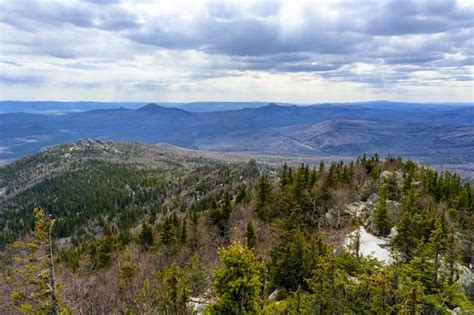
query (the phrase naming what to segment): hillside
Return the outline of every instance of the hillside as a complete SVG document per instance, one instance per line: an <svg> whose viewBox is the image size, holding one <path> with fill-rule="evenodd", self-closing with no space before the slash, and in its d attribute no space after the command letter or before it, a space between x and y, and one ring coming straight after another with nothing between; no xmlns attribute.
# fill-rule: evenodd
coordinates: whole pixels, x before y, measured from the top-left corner
<svg viewBox="0 0 474 315"><path fill-rule="evenodd" d="M382 103L364 103L355 105L284 106L272 104L263 107L211 112L194 112L151 104L135 109L122 108L94 110L57 116L20 113L0 114L0 160L7 161L36 152L44 147L88 138L121 141L140 141L153 144L166 143L192 149L265 155L297 156L317 159L333 157L337 159L355 158L363 154L400 155L443 169L454 169L466 176L474 175L474 124L474 107L449 105L444 106Z"/></svg>
<svg viewBox="0 0 474 315"><path fill-rule="evenodd" d="M212 314L219 314L239 300L248 313L278 314L297 313L305 314L318 313L401 313L412 310L431 314L444 313L451 310L472 312L474 278L469 267L472 262L474 190L456 175L446 172L440 173L416 163L398 158L361 157L351 162L281 165L278 158L264 157L249 161L245 156L187 150L165 145L152 146L135 142L127 143L88 140L49 148L0 168L0 265L0 313L10 313L21 304L39 307L38 300L30 295L39 283L24 285L25 273L14 272L24 268L22 257L28 257L28 267L42 263L26 256L32 247L4 246L16 240L35 242L30 232L36 227L36 232L53 217L57 275L62 306L78 313L106 313L129 312L184 314L198 313L207 308ZM41 207L50 215L45 218L33 215L33 207ZM42 249L33 247L33 254L40 258ZM240 291L232 291L232 283L240 283ZM353 141L364 141L363 135L355 134Z"/></svg>

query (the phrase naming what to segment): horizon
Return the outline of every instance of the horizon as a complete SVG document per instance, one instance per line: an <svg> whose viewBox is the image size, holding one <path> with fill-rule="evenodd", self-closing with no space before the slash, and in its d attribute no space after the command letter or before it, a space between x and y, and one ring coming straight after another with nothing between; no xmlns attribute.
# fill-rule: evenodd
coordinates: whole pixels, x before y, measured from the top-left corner
<svg viewBox="0 0 474 315"><path fill-rule="evenodd" d="M161 101L157 100L151 101L141 101L137 100L125 101L109 101L87 100L73 100L69 101L65 100L54 100L50 99L40 100L1 99L0 98L0 103L14 102L23 103L89 103L112 104L141 104L148 105L152 104L159 105L165 104L170 105L176 104L177 105L186 105L202 103L213 105L211 104L251 104L260 103L270 105L272 104L284 106L290 105L301 106L326 105L357 105L369 103L401 104L408 105L437 105L441 106L458 105L474 106L474 100L470 101L448 102L442 102L440 101L436 102L418 101L409 102L380 99L366 100L357 100L342 102L338 102L320 101L304 103L277 101L270 101L262 100L264 101L245 100L241 101L229 100L196 100L184 102L172 101Z"/></svg>
<svg viewBox="0 0 474 315"><path fill-rule="evenodd" d="M474 2L462 0L422 1L369 1L333 1L310 3L301 1L195 2L179 1L141 1L133 3L120 0L96 1L0 1L0 99L31 101L53 99L70 102L92 99L98 102L180 102L267 102L269 94L280 102L298 104L364 102L389 99L394 102L415 103L474 103L474 56L471 41L474 30Z"/></svg>

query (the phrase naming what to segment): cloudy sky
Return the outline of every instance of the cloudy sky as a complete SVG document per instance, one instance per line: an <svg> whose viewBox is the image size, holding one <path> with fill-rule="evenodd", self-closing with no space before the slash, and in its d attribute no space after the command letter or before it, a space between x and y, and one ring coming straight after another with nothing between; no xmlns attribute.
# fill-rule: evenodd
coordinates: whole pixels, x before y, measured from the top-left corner
<svg viewBox="0 0 474 315"><path fill-rule="evenodd" d="M355 101L381 99L423 102L474 102L474 0L385 1L378 0L301 2L295 1L242 1L238 2L208 1L166 1L92 0L88 1L0 0L0 99L46 100L151 101L200 101L204 100L273 101L304 103Z"/></svg>

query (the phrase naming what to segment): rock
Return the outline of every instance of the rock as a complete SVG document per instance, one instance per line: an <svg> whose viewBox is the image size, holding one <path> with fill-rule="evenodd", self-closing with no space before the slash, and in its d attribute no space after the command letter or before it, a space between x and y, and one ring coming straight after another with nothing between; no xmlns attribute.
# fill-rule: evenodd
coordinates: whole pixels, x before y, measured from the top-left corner
<svg viewBox="0 0 474 315"><path fill-rule="evenodd" d="M357 201L359 202L354 202L346 205L345 208L345 213L357 218L363 218L367 217L368 209L365 203L363 202Z"/></svg>
<svg viewBox="0 0 474 315"><path fill-rule="evenodd" d="M330 209L329 211L325 213L326 223L332 227L336 226L337 222L337 215L334 211L334 209Z"/></svg>
<svg viewBox="0 0 474 315"><path fill-rule="evenodd" d="M465 266L459 265L458 267L461 271L461 272L459 276L458 282L463 290L466 294L470 298L474 297L474 274L469 268Z"/></svg>
<svg viewBox="0 0 474 315"><path fill-rule="evenodd" d="M205 308L209 305L209 301L201 297L190 297L189 300L188 304L187 302L188 307L192 309L192 314L198 314L196 315L202 314Z"/></svg>
<svg viewBox="0 0 474 315"><path fill-rule="evenodd" d="M384 181L388 179L389 177L393 175L393 173L387 170L386 170L382 172L379 177L379 180L383 182Z"/></svg>
<svg viewBox="0 0 474 315"><path fill-rule="evenodd" d="M276 289L269 295L268 299L271 300L273 300L277 298L279 291L280 290Z"/></svg>
<svg viewBox="0 0 474 315"><path fill-rule="evenodd" d="M403 173L399 171L392 172L388 171L384 171L380 174L379 179L379 184L382 184L387 181L390 177L394 176L397 184L398 189L402 189L404 185L404 180Z"/></svg>
<svg viewBox="0 0 474 315"><path fill-rule="evenodd" d="M378 197L379 196L375 193L371 194L365 203L367 207L370 211L368 212L371 212L375 207Z"/></svg>
<svg viewBox="0 0 474 315"><path fill-rule="evenodd" d="M397 235L397 231L395 226L390 229L390 234L389 232L388 238L391 239Z"/></svg>

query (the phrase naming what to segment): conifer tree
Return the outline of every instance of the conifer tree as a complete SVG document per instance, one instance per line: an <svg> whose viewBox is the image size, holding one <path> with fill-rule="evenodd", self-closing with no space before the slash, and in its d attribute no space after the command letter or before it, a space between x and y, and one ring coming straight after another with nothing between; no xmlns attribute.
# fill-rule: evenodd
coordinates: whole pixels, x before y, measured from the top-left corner
<svg viewBox="0 0 474 315"><path fill-rule="evenodd" d="M386 185L383 185L379 193L376 206L373 212L373 219L378 229L378 233L382 236L387 236L390 232L392 225L390 216L390 212L386 202L387 190L388 189Z"/></svg>
<svg viewBox="0 0 474 315"><path fill-rule="evenodd" d="M259 272L260 269L253 253L248 249L237 243L226 248L219 249L219 256L223 266L215 270L214 277L213 288L218 297L217 302L211 306L211 313L214 314L230 315L235 314L254 314L258 312L260 303L260 294L261 284Z"/></svg>
<svg viewBox="0 0 474 315"><path fill-rule="evenodd" d="M147 250L153 246L155 241L154 239L154 235L152 227L149 223L145 222L142 225L142 229L139 234L138 237L140 245L146 250Z"/></svg>
<svg viewBox="0 0 474 315"><path fill-rule="evenodd" d="M187 239L187 222L186 217L184 217L181 224L180 242L183 244L186 243Z"/></svg>
<svg viewBox="0 0 474 315"><path fill-rule="evenodd" d="M167 267L159 274L160 282L160 287L158 291L158 306L162 314L187 314L187 304L191 292L191 288L189 284L184 270L175 263L173 263Z"/></svg>
<svg viewBox="0 0 474 315"><path fill-rule="evenodd" d="M257 243L257 237L256 233L252 220L249 220L247 224L246 233L246 240L247 248L252 249L253 249L256 247Z"/></svg>
<svg viewBox="0 0 474 315"><path fill-rule="evenodd" d="M270 211L267 206L271 202L272 196L271 197L272 188L270 183L266 174L263 174L260 179L257 185L256 194L257 199L256 202L256 211L259 217L267 221L269 220Z"/></svg>
<svg viewBox="0 0 474 315"><path fill-rule="evenodd" d="M61 313L68 314L72 311L67 306L62 304L61 298L58 292L58 285L55 275L55 266L54 264L52 230L54 225L54 220L50 219L41 208L34 208L35 223L34 238L23 242L18 240L9 247L18 254L14 259L19 265L14 274L13 285L18 289L13 292L10 299L20 313L27 314L57 314Z"/></svg>

